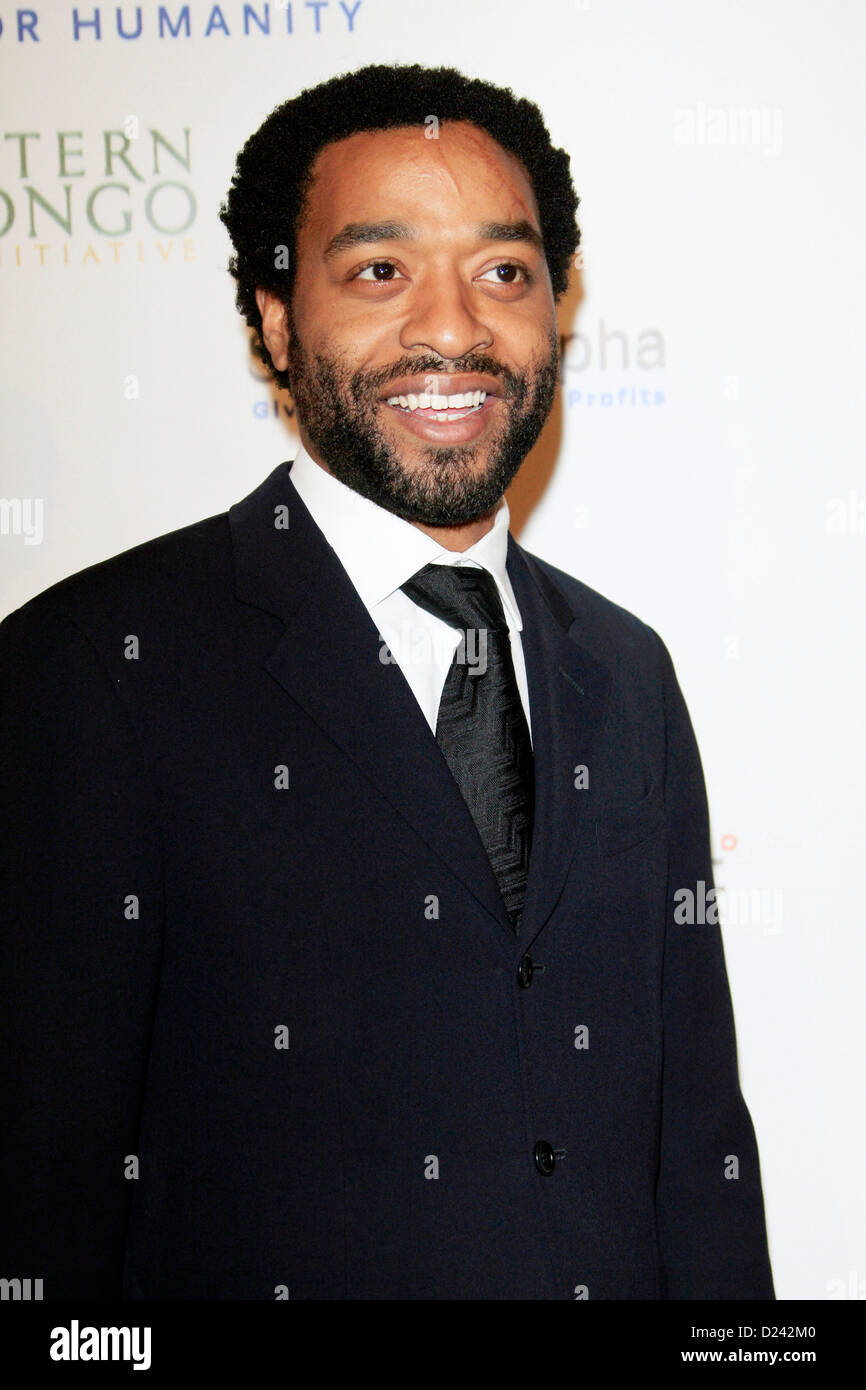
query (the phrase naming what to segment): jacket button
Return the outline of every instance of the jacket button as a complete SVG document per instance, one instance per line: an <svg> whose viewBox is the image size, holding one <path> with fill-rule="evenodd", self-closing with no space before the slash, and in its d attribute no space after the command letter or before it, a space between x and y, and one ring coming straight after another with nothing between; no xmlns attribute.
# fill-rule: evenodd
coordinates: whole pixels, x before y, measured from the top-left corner
<svg viewBox="0 0 866 1390"><path fill-rule="evenodd" d="M534 1159L537 1170L544 1176L552 1175L555 1168L555 1153L549 1142L541 1140L534 1145Z"/></svg>
<svg viewBox="0 0 866 1390"><path fill-rule="evenodd" d="M524 955L519 963L518 972L518 979L519 985L522 989L526 989L530 988L533 978L534 970L532 959L530 955Z"/></svg>

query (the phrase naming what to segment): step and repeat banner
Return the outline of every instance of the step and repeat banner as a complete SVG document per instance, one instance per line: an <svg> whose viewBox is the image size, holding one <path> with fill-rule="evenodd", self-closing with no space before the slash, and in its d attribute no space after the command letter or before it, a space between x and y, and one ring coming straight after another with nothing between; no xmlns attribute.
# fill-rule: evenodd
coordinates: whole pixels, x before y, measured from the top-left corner
<svg viewBox="0 0 866 1390"><path fill-rule="evenodd" d="M0 609L4 615L60 578L154 536L225 510L297 450L289 400L272 391L235 307L228 238L217 216L241 145L276 104L329 76L373 62L443 63L509 87L540 104L555 143L570 152L584 240L558 324L564 345L560 398L545 433L509 493L513 529L523 544L637 614L660 633L672 654L702 749L744 1091L757 1129L778 1297L820 1299L866 1298L866 1218L862 1092L864 957L864 567L866 524L863 433L866 207L863 178L866 6L841 0L730 0L726 3L630 0L437 0L321 0L134 3L0 2L0 285L3 319Z"/></svg>

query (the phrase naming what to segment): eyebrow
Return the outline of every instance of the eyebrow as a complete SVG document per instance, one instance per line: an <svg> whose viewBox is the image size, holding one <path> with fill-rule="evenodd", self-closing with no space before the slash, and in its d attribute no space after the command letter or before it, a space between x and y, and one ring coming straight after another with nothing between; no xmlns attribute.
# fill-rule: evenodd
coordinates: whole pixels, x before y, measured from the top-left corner
<svg viewBox="0 0 866 1390"><path fill-rule="evenodd" d="M348 223L327 244L324 253L326 260L357 246L387 240L417 240L417 234L408 224L395 222L380 222L376 223ZM529 221L522 219L514 223L485 222L476 226L476 237L478 241L504 241L528 244L540 253L544 252L543 239Z"/></svg>

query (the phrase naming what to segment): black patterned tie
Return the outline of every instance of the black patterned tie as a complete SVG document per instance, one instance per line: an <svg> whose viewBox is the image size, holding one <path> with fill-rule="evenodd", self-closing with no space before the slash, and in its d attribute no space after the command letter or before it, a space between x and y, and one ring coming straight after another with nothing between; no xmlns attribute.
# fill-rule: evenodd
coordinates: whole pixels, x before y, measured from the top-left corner
<svg viewBox="0 0 866 1390"><path fill-rule="evenodd" d="M528 871L534 812L534 766L529 730L514 671L508 626L495 581L487 570L430 563L400 587L415 603L463 633L447 676L439 706L435 737L469 808L491 862L515 931L519 929Z"/></svg>

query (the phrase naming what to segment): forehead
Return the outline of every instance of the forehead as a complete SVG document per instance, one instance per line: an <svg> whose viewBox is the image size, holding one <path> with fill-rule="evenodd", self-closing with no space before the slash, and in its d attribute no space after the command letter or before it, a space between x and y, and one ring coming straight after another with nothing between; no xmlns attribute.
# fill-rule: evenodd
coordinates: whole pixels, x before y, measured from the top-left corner
<svg viewBox="0 0 866 1390"><path fill-rule="evenodd" d="M394 219L398 212L406 219L425 226L440 224L453 227L456 219L474 223L486 217L496 221L525 218L540 228L537 206L530 179L522 163L483 130L469 122L442 122L436 139L427 138L424 125L358 132L322 148L312 166L312 181L306 201L305 232L313 237L327 236L347 222Z"/></svg>

